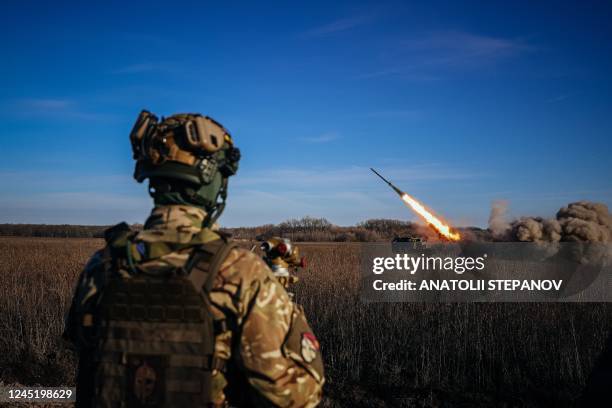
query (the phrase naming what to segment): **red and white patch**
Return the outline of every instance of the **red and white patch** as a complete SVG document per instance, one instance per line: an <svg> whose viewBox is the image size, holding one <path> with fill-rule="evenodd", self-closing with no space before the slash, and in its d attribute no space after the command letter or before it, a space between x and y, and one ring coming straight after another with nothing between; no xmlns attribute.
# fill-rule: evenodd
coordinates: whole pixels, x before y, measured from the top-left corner
<svg viewBox="0 0 612 408"><path fill-rule="evenodd" d="M301 346L301 353L302 357L307 363L311 363L315 359L320 348L320 345L314 334L308 332L302 333Z"/></svg>

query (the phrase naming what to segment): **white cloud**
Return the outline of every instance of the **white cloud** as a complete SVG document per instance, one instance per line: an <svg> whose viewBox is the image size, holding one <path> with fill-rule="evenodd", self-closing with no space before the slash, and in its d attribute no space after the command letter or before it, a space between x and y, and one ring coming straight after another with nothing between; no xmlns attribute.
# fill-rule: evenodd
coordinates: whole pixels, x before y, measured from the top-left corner
<svg viewBox="0 0 612 408"><path fill-rule="evenodd" d="M572 94L562 94L548 99L548 100L545 101L549 103L554 103L561 102L566 100L572 96Z"/></svg>
<svg viewBox="0 0 612 408"><path fill-rule="evenodd" d="M25 99L21 100L21 104L25 107L28 107L34 110L64 110L74 108L75 102L70 100L62 99L44 99L40 98L38 99Z"/></svg>
<svg viewBox="0 0 612 408"><path fill-rule="evenodd" d="M325 218L338 225L351 225L369 218L386 218L415 219L414 215L403 206L392 191L365 167L347 166L343 167L295 168L273 168L248 171L248 177L239 175L231 179L227 208L220 221L226 226L247 226L277 223L290 218L298 218L308 215ZM143 222L153 204L146 191L146 185L137 185L126 175L96 176L97 188L91 185L91 179L88 175L76 176L69 184L72 191L62 191L63 183L53 181L58 174L46 175L33 172L24 174L14 173L0 173L0 178L10 178L11 182L5 180L2 187L7 193L0 198L0 222L91 224L114 224L123 220L130 222ZM379 168L380 172L401 188L406 188L409 193L418 187L420 191L429 184L443 185L448 182L455 183L474 176L461 170L433 163ZM19 183L28 184L28 191L20 191Z"/></svg>
<svg viewBox="0 0 612 408"><path fill-rule="evenodd" d="M31 191L59 191L63 189L68 185L73 190L81 190L95 187L99 191L110 191L123 190L137 186L130 173L112 174L88 174L83 172L65 171L39 171L35 170L19 171L13 171L0 171L0 189L6 193L13 194L21 190L25 186Z"/></svg>
<svg viewBox="0 0 612 408"><path fill-rule="evenodd" d="M127 65L119 68L112 71L113 74L136 74L155 71L165 72L169 72L174 70L176 68L172 64L160 62L146 62L142 63L139 63Z"/></svg>
<svg viewBox="0 0 612 408"><path fill-rule="evenodd" d="M391 109L389 110L384 110L371 112L367 114L368 117L377 118L394 118L417 119L423 117L423 111L418 109Z"/></svg>
<svg viewBox="0 0 612 408"><path fill-rule="evenodd" d="M11 101L11 103L1 107L0 113L30 118L43 116L47 118L60 119L89 120L109 120L114 118L114 116L106 113L94 112L86 111L75 99L61 98L23 98Z"/></svg>
<svg viewBox="0 0 612 408"><path fill-rule="evenodd" d="M340 138L338 134L334 132L327 132L329 133L324 133L318 136L309 137L305 137L298 139L300 140L307 143L327 143L336 140Z"/></svg>
<svg viewBox="0 0 612 408"><path fill-rule="evenodd" d="M364 16L353 16L351 17L342 18L310 29L303 33L303 36L308 37L320 37L350 30L367 23L371 18Z"/></svg>
<svg viewBox="0 0 612 408"><path fill-rule="evenodd" d="M277 223L290 218L299 218L306 215L325 218L334 223L341 225L351 225L369 218L395 218L416 220L415 216L401 204L393 192L372 173L368 167L351 166L338 168L282 169L272 168L248 172L248 177L239 175L230 181L229 199L226 212L220 222L226 226L259 225L270 223ZM401 188L415 187L418 182L430 182L437 181L442 185L446 180L455 182L475 176L459 169L449 168L435 163L417 165L380 168L381 173Z"/></svg>
<svg viewBox="0 0 612 408"><path fill-rule="evenodd" d="M422 52L430 56L429 63L464 63L470 61L483 62L519 54L533 48L517 40L475 34L459 31L435 31L424 34L420 37L403 41L399 46L399 51Z"/></svg>
<svg viewBox="0 0 612 408"><path fill-rule="evenodd" d="M49 193L33 194L0 198L0 222L17 223L79 224L104 225L115 224L124 220L130 222L143 222L152 206L150 197L144 195L140 196L90 192L53 192Z"/></svg>
<svg viewBox="0 0 612 408"><path fill-rule="evenodd" d="M372 185L377 180L368 167L353 166L339 168L327 167L315 167L307 169L301 168L278 168L249 171L248 176L241 176L240 174L230 181L231 185L237 187L261 186L284 187L292 189L314 186L318 188L340 188L344 186L360 187ZM457 180L475 177L472 173L434 163L427 164L417 164L406 166L397 166L378 169L386 177L392 181L399 183L403 182L407 183L419 181L446 180ZM279 180L287 180L286 186L279 185Z"/></svg>
<svg viewBox="0 0 612 408"><path fill-rule="evenodd" d="M359 75L354 79L369 79L393 76L416 81L428 81L442 79L445 75L445 70L465 70L476 69L508 60L536 49L522 40L475 34L462 31L431 31L421 33L410 38L395 42L383 53L382 58L389 61L387 65Z"/></svg>
<svg viewBox="0 0 612 408"><path fill-rule="evenodd" d="M367 193L342 190L331 192L307 191L288 191L280 190L273 193L251 189L231 191L227 208L221 220L222 225L231 227L240 226L252 226L273 223L278 223L291 218L300 218L307 215L326 218L331 222L340 225L352 225L359 221L389 213L394 209L375 196ZM402 212L403 216L410 216L410 213ZM398 205L399 210L403 211L402 207Z"/></svg>

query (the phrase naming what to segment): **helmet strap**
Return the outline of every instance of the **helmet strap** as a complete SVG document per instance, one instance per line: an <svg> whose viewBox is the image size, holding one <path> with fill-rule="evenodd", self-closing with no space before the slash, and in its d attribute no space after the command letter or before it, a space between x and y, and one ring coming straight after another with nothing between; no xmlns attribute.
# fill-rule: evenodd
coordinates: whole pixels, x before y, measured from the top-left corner
<svg viewBox="0 0 612 408"><path fill-rule="evenodd" d="M222 213L225 207L226 203L227 196L228 178L224 178L218 195L218 199L219 200L211 211L207 211L207 215L203 223L204 227L211 227L215 223Z"/></svg>
<svg viewBox="0 0 612 408"><path fill-rule="evenodd" d="M218 192L215 204L211 205L208 201L204 202L197 189L186 185L179 185L168 180L158 179L152 181L149 190L150 195L154 198L156 204L161 205L177 204L194 206L202 209L206 212L206 216L202 224L205 227L209 228L215 223L222 213L225 207L226 203L228 188L228 178L224 177L220 188Z"/></svg>

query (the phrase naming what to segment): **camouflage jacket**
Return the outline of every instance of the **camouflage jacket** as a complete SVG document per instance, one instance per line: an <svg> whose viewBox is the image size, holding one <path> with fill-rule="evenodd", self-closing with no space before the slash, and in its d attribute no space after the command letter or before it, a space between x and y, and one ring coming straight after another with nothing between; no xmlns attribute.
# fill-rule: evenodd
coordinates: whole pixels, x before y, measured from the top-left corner
<svg viewBox="0 0 612 408"><path fill-rule="evenodd" d="M302 308L293 303L264 262L249 250L233 248L222 263L210 294L213 317L228 320L230 329L215 335L214 356L227 361L227 370L214 372L213 383L214 400L220 407L226 403L226 394L234 404L233 394L244 398L240 405L255 406L314 407L320 402L324 380L323 369L318 343L307 323ZM143 229L126 242L131 253L131 261L144 271L158 271L183 267L189 259L194 247L219 238L218 232L200 227L206 213L195 207L173 205L154 208ZM78 310L89 299L103 292L96 273L100 268L106 249L96 253L88 263L79 280L67 320L65 336L75 343L80 352L80 360L87 359L87 348L80 345ZM92 387L85 371L80 369L77 382L82 388Z"/></svg>

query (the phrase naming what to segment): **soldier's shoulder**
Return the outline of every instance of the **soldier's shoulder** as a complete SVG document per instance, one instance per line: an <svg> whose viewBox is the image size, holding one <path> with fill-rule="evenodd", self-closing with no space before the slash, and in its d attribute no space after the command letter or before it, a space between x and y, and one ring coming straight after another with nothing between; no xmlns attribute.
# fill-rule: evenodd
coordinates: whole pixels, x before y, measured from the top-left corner
<svg viewBox="0 0 612 408"><path fill-rule="evenodd" d="M235 245L220 266L219 273L224 279L229 280L251 281L270 277L271 273L268 267L262 259L253 252Z"/></svg>
<svg viewBox="0 0 612 408"><path fill-rule="evenodd" d="M239 267L258 267L262 266L267 268L267 266L263 260L253 252L246 249L238 246L234 244L233 248L232 248L223 262L220 270L229 269Z"/></svg>
<svg viewBox="0 0 612 408"><path fill-rule="evenodd" d="M94 253L89 260L85 267L85 271L95 271L101 269L106 263L110 261L111 255L116 252L120 248L125 248L129 237L135 234L135 231L125 222L121 222L106 229L104 233L105 246Z"/></svg>
<svg viewBox="0 0 612 408"><path fill-rule="evenodd" d="M132 229L126 222L122 222L108 228L104 232L104 238L108 247L114 247L125 246L129 237L133 236L138 232Z"/></svg>
<svg viewBox="0 0 612 408"><path fill-rule="evenodd" d="M211 301L218 307L228 313L243 318L254 312L250 307L251 301L257 297L262 296L267 299L266 303L272 305L264 311L255 312L261 314L276 313L277 308L287 306L290 302L288 296L267 265L257 254L242 248L233 248L222 264L216 276L211 293Z"/></svg>
<svg viewBox="0 0 612 408"><path fill-rule="evenodd" d="M129 225L125 222L121 222L108 228L104 230L104 238L106 242L110 242L114 239L119 235L123 233L131 231L131 229Z"/></svg>

